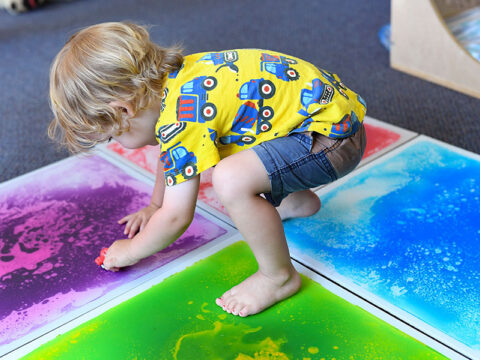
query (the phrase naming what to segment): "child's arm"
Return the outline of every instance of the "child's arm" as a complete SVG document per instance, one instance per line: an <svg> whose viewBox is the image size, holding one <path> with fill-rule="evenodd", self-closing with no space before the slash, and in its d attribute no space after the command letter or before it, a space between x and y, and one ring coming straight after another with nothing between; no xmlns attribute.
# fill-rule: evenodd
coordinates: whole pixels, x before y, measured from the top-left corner
<svg viewBox="0 0 480 360"><path fill-rule="evenodd" d="M132 239L118 240L111 245L106 254L104 264L105 269L114 271L121 267L133 265L141 259L149 256L165 248L181 236L192 222L195 210L195 206L199 187L199 175L187 181L165 189L162 206L154 213L143 230Z"/></svg>
<svg viewBox="0 0 480 360"><path fill-rule="evenodd" d="M158 161L156 179L150 203L149 205L132 214L129 214L117 222L120 224L126 223L124 233L130 240L138 231L142 231L154 213L162 206L165 188L163 164L159 159Z"/></svg>

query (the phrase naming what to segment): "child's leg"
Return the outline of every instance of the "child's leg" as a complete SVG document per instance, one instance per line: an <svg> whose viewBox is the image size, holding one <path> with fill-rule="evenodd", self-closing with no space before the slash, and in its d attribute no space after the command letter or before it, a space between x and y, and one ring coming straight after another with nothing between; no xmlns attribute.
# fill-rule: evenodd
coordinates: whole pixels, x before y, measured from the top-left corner
<svg viewBox="0 0 480 360"><path fill-rule="evenodd" d="M337 140L327 138L318 134L293 134L289 136L276 138L224 159L217 165L213 175L213 183L217 194L245 239L249 244L258 262L259 270L253 275L227 292L216 302L227 311L242 316L254 314L295 293L301 285L300 277L291 263L281 218L305 216L311 215L320 209L320 200L308 189L333 181L349 172L360 162L365 146L365 132L362 125L358 132L349 138ZM262 192L266 198L259 196ZM274 205L279 207L277 212Z"/></svg>
<svg viewBox="0 0 480 360"><path fill-rule="evenodd" d="M245 316L257 313L297 292L301 284L300 277L292 265L280 216L276 209L265 199L258 195L270 191L270 182L265 167L254 151L247 150L235 154L224 159L217 165L213 174L213 184L216 192L237 227L253 251L259 266L258 271L238 285L234 287L217 300L217 304L227 311L236 315Z"/></svg>
<svg viewBox="0 0 480 360"><path fill-rule="evenodd" d="M316 213L320 210L321 206L321 202L317 195L316 195L310 190L304 190L289 194L286 198L284 198L280 205L276 208L282 220L289 219L289 218L306 217L310 216Z"/></svg>

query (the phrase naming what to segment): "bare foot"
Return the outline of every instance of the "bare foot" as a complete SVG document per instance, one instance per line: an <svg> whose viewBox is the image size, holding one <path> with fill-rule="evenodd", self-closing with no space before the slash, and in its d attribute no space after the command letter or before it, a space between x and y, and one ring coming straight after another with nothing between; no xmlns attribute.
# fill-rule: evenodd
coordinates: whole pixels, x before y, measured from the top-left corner
<svg viewBox="0 0 480 360"><path fill-rule="evenodd" d="M258 313L278 302L296 293L299 289L301 285L301 278L297 271L292 266L292 270L288 271L285 275L275 279L268 277L259 271L252 275L241 283L228 291L220 298L216 298L216 303L226 311L234 315L238 315L244 317Z"/></svg>
<svg viewBox="0 0 480 360"><path fill-rule="evenodd" d="M321 202L316 194L309 190L305 190L289 194L285 199L284 199L279 207L276 208L282 220L292 218L303 217L307 217L312 215L319 211L321 207Z"/></svg>

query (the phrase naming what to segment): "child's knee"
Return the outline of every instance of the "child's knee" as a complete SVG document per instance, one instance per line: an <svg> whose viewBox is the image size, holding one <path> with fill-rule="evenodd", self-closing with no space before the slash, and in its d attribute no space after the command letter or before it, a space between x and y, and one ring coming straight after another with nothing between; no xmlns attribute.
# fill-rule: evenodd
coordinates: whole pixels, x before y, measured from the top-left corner
<svg viewBox="0 0 480 360"><path fill-rule="evenodd" d="M235 192L235 189L239 190L237 178L233 166L228 162L220 161L216 166L213 172L212 177L212 184L215 191L218 197L223 201L228 200L228 198L233 197Z"/></svg>
<svg viewBox="0 0 480 360"><path fill-rule="evenodd" d="M237 202L239 198L247 196L250 194L254 194L253 185L255 175L250 173L248 168L243 167L236 161L228 158L219 162L214 169L212 176L212 184L217 195L224 205L228 205L228 202Z"/></svg>
<svg viewBox="0 0 480 360"><path fill-rule="evenodd" d="M270 192L270 181L264 165L254 151L246 150L223 159L217 164L213 172L212 179L213 186L216 193L225 206L227 202L236 202L250 196L254 196L261 193Z"/></svg>

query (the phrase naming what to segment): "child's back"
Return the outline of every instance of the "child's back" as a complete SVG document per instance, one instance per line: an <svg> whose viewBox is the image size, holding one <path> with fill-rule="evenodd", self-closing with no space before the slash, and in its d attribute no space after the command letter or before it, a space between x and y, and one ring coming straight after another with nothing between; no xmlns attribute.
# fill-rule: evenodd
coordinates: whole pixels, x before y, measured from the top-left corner
<svg viewBox="0 0 480 360"><path fill-rule="evenodd" d="M324 70L319 70L310 63L294 57L271 51L250 49L194 54L185 57L181 69L170 74L167 79L162 104L162 112L156 130L157 137L161 145L164 158L169 161L167 180L167 185L172 185L188 179L215 165L219 160L239 151L253 147L262 142L286 136L294 132L314 131L331 138L348 137L357 131L366 111L363 100L355 93L345 87L338 77ZM182 153L176 157L172 153Z"/></svg>

